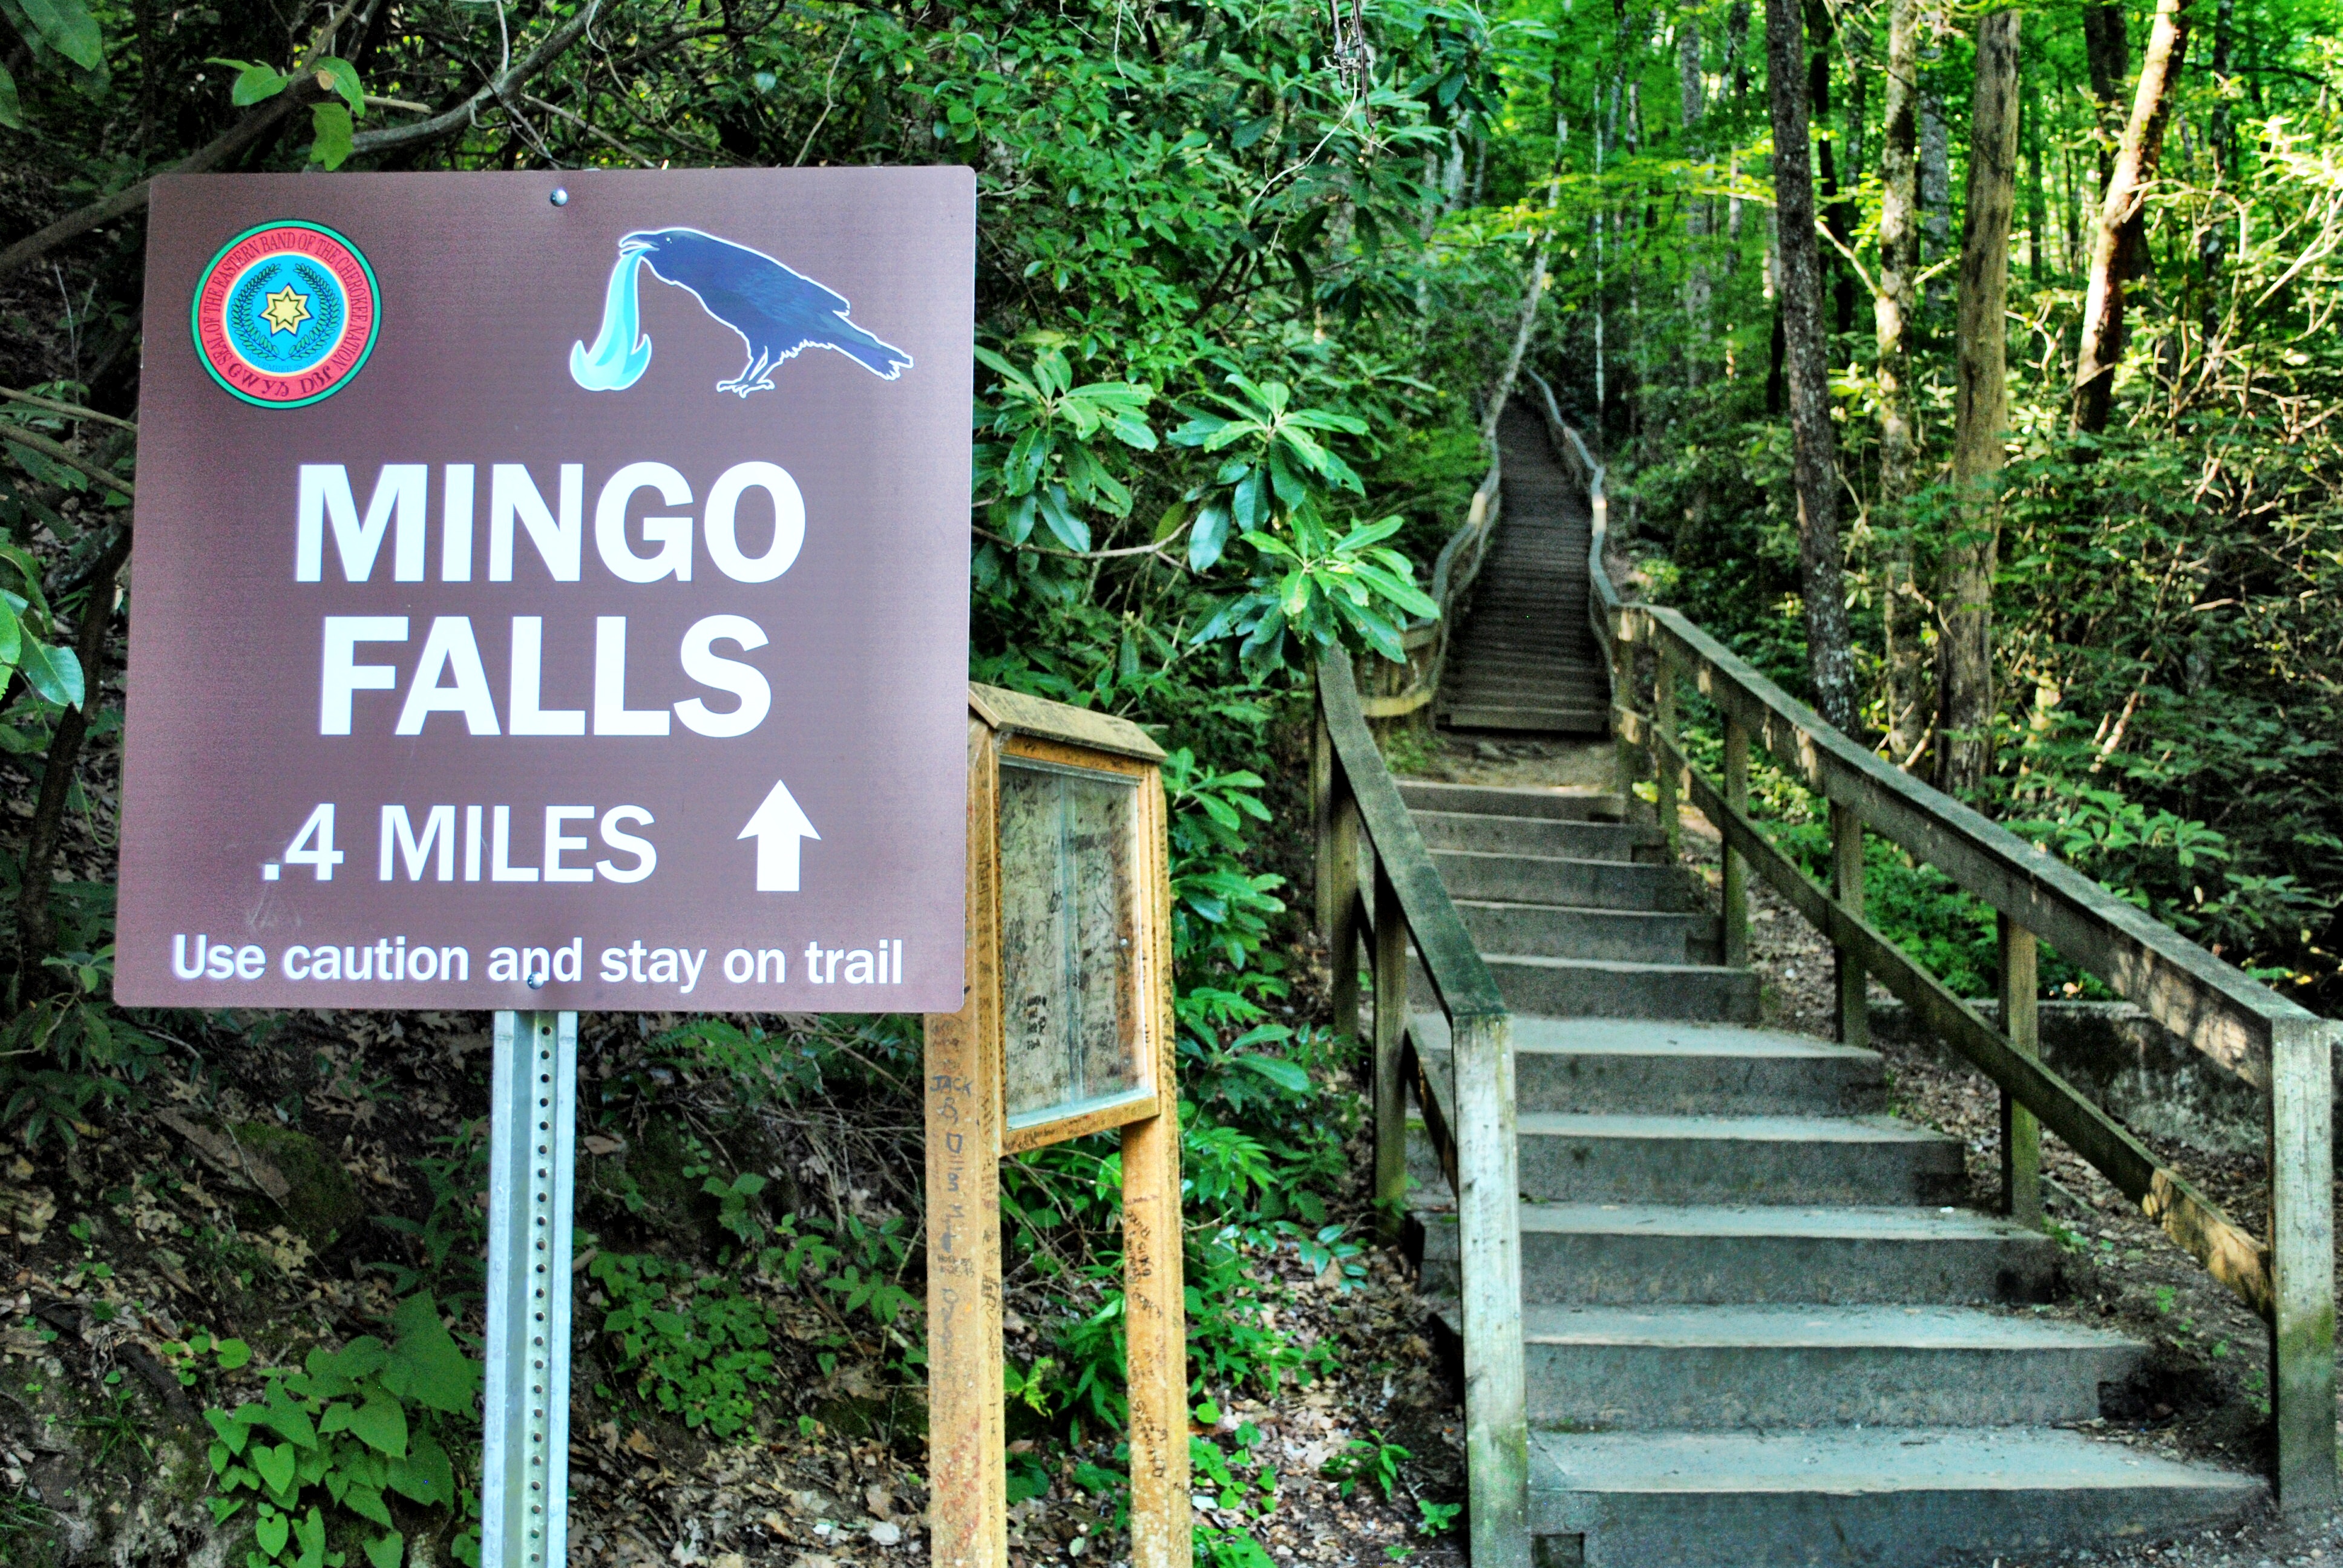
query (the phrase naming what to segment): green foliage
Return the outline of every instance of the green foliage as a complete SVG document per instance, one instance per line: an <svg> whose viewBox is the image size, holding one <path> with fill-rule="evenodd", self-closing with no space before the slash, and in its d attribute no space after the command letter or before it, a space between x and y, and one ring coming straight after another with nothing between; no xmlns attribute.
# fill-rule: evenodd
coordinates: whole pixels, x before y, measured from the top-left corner
<svg viewBox="0 0 2343 1568"><path fill-rule="evenodd" d="M441 1142L447 1153L416 1157L409 1167L423 1176L430 1204L421 1222L394 1215L375 1215L375 1224L412 1240L416 1260L412 1265L380 1261L371 1265L388 1275L394 1291L405 1296L422 1289L451 1302L478 1299L485 1289L487 1216L477 1200L487 1185L488 1151L483 1121L475 1120Z"/></svg>
<svg viewBox="0 0 2343 1568"><path fill-rule="evenodd" d="M44 701L60 707L78 707L84 699L84 675L75 650L54 642L54 617L44 593L40 570L29 553L14 544L0 543L0 685L5 685L12 672L21 671L27 686ZM0 439L5 439L5 425L0 425Z"/></svg>
<svg viewBox="0 0 2343 1568"><path fill-rule="evenodd" d="M1330 1457L1321 1470L1321 1475L1339 1483L1339 1493L1345 1498L1350 1497L1361 1480L1372 1481L1386 1498L1391 1498L1399 1482L1399 1465L1412 1456L1408 1449L1384 1441L1379 1432L1368 1439L1352 1439L1341 1452Z"/></svg>
<svg viewBox="0 0 2343 1568"><path fill-rule="evenodd" d="M114 1009L104 994L110 986L114 949L110 943L96 951L69 950L45 960L47 968L68 984L0 1023L0 1091L6 1095L0 1125L16 1130L28 1145L52 1137L67 1143L75 1142L79 1126L104 1106L126 1101L163 1052L163 1046Z"/></svg>
<svg viewBox="0 0 2343 1568"><path fill-rule="evenodd" d="M481 1369L450 1338L429 1295L416 1295L401 1302L393 1315L394 1342L362 1335L336 1351L312 1350L298 1371L270 1367L261 1398L204 1412L215 1436L207 1455L216 1494L210 1503L216 1521L223 1523L250 1509L255 1549L246 1555L246 1568L341 1568L354 1542L373 1568L398 1568L407 1546L391 1511L391 1499L441 1511L453 1523L477 1518L478 1501L470 1487L469 1437L477 1428ZM171 1348L186 1382L208 1352L220 1372L234 1372L250 1354L239 1340L211 1342L201 1334Z"/></svg>
<svg viewBox="0 0 2343 1568"><path fill-rule="evenodd" d="M1231 1450L1227 1452L1209 1438L1190 1436L1191 1486L1212 1494L1216 1506L1226 1513L1267 1515L1277 1507L1277 1473L1267 1453L1262 1450L1262 1433L1252 1422L1242 1422L1230 1434ZM1194 1408L1193 1420L1200 1425L1212 1429L1222 1424L1222 1415L1217 1404L1208 1399Z"/></svg>
<svg viewBox="0 0 2343 1568"><path fill-rule="evenodd" d="M773 1316L769 1307L743 1292L736 1281L649 1255L598 1252L588 1270L608 1302L599 1326L611 1350L613 1378L630 1381L637 1398L683 1421L685 1426L727 1440L752 1432L757 1398L777 1382L770 1346Z"/></svg>
<svg viewBox="0 0 2343 1568"><path fill-rule="evenodd" d="M1090 550L1092 531L1075 508L1101 508L1117 518L1129 516L1132 492L1092 453L1092 445L1110 438L1136 451L1153 451L1158 441L1144 416L1153 393L1145 384L1114 381L1072 385L1069 360L1056 343L1044 343L1034 356L1029 377L991 349L977 348L978 360L999 376L994 407L978 407L978 428L1008 439L1007 447L980 444L974 457L979 505L990 494L990 516L1011 544L1022 544L1031 537L1038 515L1066 550Z"/></svg>

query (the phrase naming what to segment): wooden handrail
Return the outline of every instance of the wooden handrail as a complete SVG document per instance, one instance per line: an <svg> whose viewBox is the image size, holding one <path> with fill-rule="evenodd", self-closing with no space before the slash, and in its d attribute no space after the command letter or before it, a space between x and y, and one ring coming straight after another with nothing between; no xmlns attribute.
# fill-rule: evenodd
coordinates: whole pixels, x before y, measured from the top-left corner
<svg viewBox="0 0 2343 1568"><path fill-rule="evenodd" d="M1332 744L1377 860L1397 892L1403 914L1428 978L1451 1020L1508 1014L1495 982L1454 905L1359 709L1354 680L1347 659L1335 655L1322 661L1319 671L1321 703Z"/></svg>
<svg viewBox="0 0 2343 1568"><path fill-rule="evenodd" d="M1366 724L1349 657L1339 649L1320 660L1317 670L1320 755L1313 769L1319 840L1320 912L1330 941L1334 1012L1340 1026L1352 1027L1358 1017L1358 945L1363 927L1372 934L1377 1199L1394 1217L1406 1194L1404 1095L1413 1083L1437 1141L1456 1199L1463 1348L1471 1557L1476 1568L1530 1568L1525 1354L1522 1333L1518 1156L1510 1014ZM1453 1116L1428 1090L1409 1030L1409 950L1412 946L1450 1024ZM1358 837L1363 832L1373 864L1372 900L1361 899Z"/></svg>
<svg viewBox="0 0 2343 1568"><path fill-rule="evenodd" d="M1651 758L1665 816L1682 788L1725 839L1728 890L1736 860L1756 869L1841 954L1843 1034L1861 1030L1861 975L1876 975L1946 1042L2000 1086L2006 1100L2059 1135L2272 1326L2272 1389L2280 1504L2289 1511L2328 1506L2337 1498L2332 1200L2333 1058L2343 1026L2318 1017L2198 947L2051 855L1857 745L1674 609L1624 601L1604 567L1608 528L1603 467L1561 416L1550 387L1534 376L1553 447L1586 487L1594 517L1588 614L1613 670L1617 731ZM1865 827L1882 833L2003 914L2006 928L2043 939L2207 1056L2262 1091L2269 1129L2272 1236L2267 1246L2247 1233L2082 1094L1963 1002L1860 917L1860 834ZM1736 749L1754 739L1788 772L1831 803L1846 882L1837 897L1825 890L1758 830L1735 799L1694 771L1673 739L1674 684L1687 673L1725 719L1729 776ZM1654 717L1637 712L1626 672L1638 648L1650 648L1657 668Z"/></svg>

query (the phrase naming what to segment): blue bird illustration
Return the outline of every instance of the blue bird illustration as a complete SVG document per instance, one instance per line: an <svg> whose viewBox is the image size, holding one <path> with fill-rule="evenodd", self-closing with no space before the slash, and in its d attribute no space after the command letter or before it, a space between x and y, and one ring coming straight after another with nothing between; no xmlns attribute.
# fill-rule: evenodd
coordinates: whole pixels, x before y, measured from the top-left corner
<svg viewBox="0 0 2343 1568"><path fill-rule="evenodd" d="M582 342L572 347L571 371L578 384L593 390L622 390L639 377L651 357L649 337L639 338L636 281L639 268L692 294L710 317L740 335L749 358L740 374L716 386L741 397L772 387L771 369L811 347L839 351L884 379L893 380L912 365L912 357L851 322L848 299L759 252L686 226L629 233L618 242L619 256L609 283L600 334L590 350Z"/></svg>

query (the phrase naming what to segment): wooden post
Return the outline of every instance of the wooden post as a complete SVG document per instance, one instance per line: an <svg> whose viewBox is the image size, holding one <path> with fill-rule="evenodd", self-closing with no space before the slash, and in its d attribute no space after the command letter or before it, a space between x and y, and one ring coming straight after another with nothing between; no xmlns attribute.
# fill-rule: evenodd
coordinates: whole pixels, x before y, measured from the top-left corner
<svg viewBox="0 0 2343 1568"><path fill-rule="evenodd" d="M1334 769L1333 749L1322 706L1314 709L1313 747L1312 755L1311 798L1315 869L1316 926L1322 931L1331 932L1332 923L1331 856L1332 777Z"/></svg>
<svg viewBox="0 0 2343 1568"><path fill-rule="evenodd" d="M1322 907L1326 912L1325 932L1328 940L1332 1010L1337 1030L1345 1035L1358 1034L1359 996L1359 820L1356 804L1339 764L1332 769L1327 831L1322 860Z"/></svg>
<svg viewBox="0 0 2343 1568"><path fill-rule="evenodd" d="M1152 1070L1161 1092L1160 1114L1122 1128L1124 1233L1131 1541L1131 1568L1192 1568L1192 1546L1188 1434L1189 1418L1175 1027L1172 1010L1166 804L1159 773L1147 788L1145 829L1151 861L1141 896L1153 906L1153 995L1148 1000L1157 1047Z"/></svg>
<svg viewBox="0 0 2343 1568"><path fill-rule="evenodd" d="M2038 1061L2037 942L2033 933L2003 911L1997 915L2000 1020L2003 1032L2017 1053ZM2005 1090L2001 1094L2001 1152L2004 1211L2014 1221L2035 1231L2042 1228L2040 1131L2037 1119Z"/></svg>
<svg viewBox="0 0 2343 1568"><path fill-rule="evenodd" d="M1722 859L1722 963L1728 967L1745 967L1748 960L1748 867L1745 859L1731 845L1729 833ZM1724 745L1724 792L1726 804L1745 814L1748 803L1749 733L1739 720L1726 717Z"/></svg>
<svg viewBox="0 0 2343 1568"><path fill-rule="evenodd" d="M1622 822L1633 822L1636 816L1634 786L1639 774L1634 747L1621 733L1614 717L1612 728L1614 746L1614 777ZM1615 628L1611 645L1612 663L1612 701L1614 709L1635 712L1634 686L1634 646L1625 638L1624 623Z"/></svg>
<svg viewBox="0 0 2343 1568"><path fill-rule="evenodd" d="M1001 1157L1001 1014L995 738L988 727L971 721L970 731L967 992L960 1013L927 1016L924 1067L928 1214L930 1559L935 1568L1006 1568L1006 1497L998 1162Z"/></svg>
<svg viewBox="0 0 2343 1568"><path fill-rule="evenodd" d="M1661 747L1651 748L1655 784L1655 807L1661 829L1666 863L1672 866L1680 862L1681 823L1677 802L1678 779L1675 769L1664 759ZM1676 742L1676 668L1664 645L1654 643L1654 730L1673 750Z"/></svg>
<svg viewBox="0 0 2343 1568"><path fill-rule="evenodd" d="M1472 1568L1530 1568L1524 1351L1521 1329L1520 1220L1515 1081L1509 1016L1452 1016L1459 1183L1458 1211Z"/></svg>
<svg viewBox="0 0 2343 1568"><path fill-rule="evenodd" d="M1401 1226L1407 1188L1404 1042L1409 1016L1407 927L1398 894L1381 857L1376 858L1373 959L1374 1039L1373 1089L1375 1142L1373 1195L1377 1204L1379 1231L1386 1241L1395 1240Z"/></svg>
<svg viewBox="0 0 2343 1568"><path fill-rule="evenodd" d="M2271 1253L2274 1280L2271 1379L2279 1506L2288 1514L2329 1508L2337 1500L2334 1251L2332 1208L2332 1056L2338 1031L2333 1022L2308 1017L2274 1020L2270 1049Z"/></svg>
<svg viewBox="0 0 2343 1568"><path fill-rule="evenodd" d="M1854 809L1834 801L1829 808L1835 898L1848 912L1860 918L1864 909L1864 828ZM1855 953L1843 947L1835 947L1837 1033L1843 1044L1865 1049L1870 1045L1865 974Z"/></svg>

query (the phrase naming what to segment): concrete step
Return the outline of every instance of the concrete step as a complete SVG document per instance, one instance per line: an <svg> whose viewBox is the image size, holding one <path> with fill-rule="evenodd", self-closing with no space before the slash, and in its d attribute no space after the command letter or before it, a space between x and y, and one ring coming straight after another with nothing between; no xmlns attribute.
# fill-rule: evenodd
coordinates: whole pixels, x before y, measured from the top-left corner
<svg viewBox="0 0 2343 1568"><path fill-rule="evenodd" d="M1648 964L1620 960L1584 960L1523 955L1489 955L1485 961L1509 1009L1515 1012L1554 1017L1652 1019L1755 1024L1760 1018L1760 986L1757 977L1747 970L1702 965Z"/></svg>
<svg viewBox="0 0 2343 1568"><path fill-rule="evenodd" d="M2037 1555L2074 1545L2167 1534L2236 1515L2263 1499L2266 1489L2259 1478L2203 1465L2182 1463L2067 1432L2025 1428L1983 1429L1870 1428L1767 1433L1709 1432L1533 1433L1531 1518L1536 1562L1549 1568L1753 1568L1826 1563L1910 1568L1994 1553Z"/></svg>
<svg viewBox="0 0 2343 1568"><path fill-rule="evenodd" d="M1715 1304L1816 1303L1985 1304L2046 1301L2057 1266L2055 1247L2046 1236L1972 1211L1900 1208L1523 1203L1520 1208L1524 1301L1601 1304L1708 1303ZM1419 1215L1423 1289L1437 1295L1456 1293L1456 1233L1453 1215Z"/></svg>
<svg viewBox="0 0 2343 1568"><path fill-rule="evenodd" d="M1549 1111L1674 1115L1858 1115L1881 1111L1886 1103L1883 1063L1877 1053L1770 1030L1661 1020L1517 1017L1513 1020L1517 1102L1520 1112ZM1450 1036L1446 1018L1437 1011L1418 1011L1409 1024L1419 1052L1443 1085L1447 1081Z"/></svg>
<svg viewBox="0 0 2343 1568"><path fill-rule="evenodd" d="M1559 788L1529 788L1470 785L1404 778L1397 781L1403 799L1412 811L1481 812L1511 817L1531 817L1574 821L1620 821L1622 814L1619 796Z"/></svg>
<svg viewBox="0 0 2343 1568"><path fill-rule="evenodd" d="M1520 1185L1523 1198L1539 1201L1695 1204L1866 1205L1940 1204L1966 1196L1965 1148L1957 1140L1885 1117L1675 1116L1524 1112L1518 1115Z"/></svg>
<svg viewBox="0 0 2343 1568"><path fill-rule="evenodd" d="M1523 1312L1531 1423L1575 1431L1716 1430L1825 1425L1983 1427L2079 1422L2099 1414L2101 1385L2125 1382L2140 1365L2146 1347L2121 1336L2023 1312L1944 1306L1737 1306L1597 1307L1539 1304Z"/></svg>
<svg viewBox="0 0 2343 1568"><path fill-rule="evenodd" d="M1598 737L1608 733L1609 711L1592 709L1536 709L1512 707L1443 707L1440 715L1443 724L1450 729L1577 735Z"/></svg>
<svg viewBox="0 0 2343 1568"><path fill-rule="evenodd" d="M1432 849L1518 854L1579 859L1628 861L1636 849L1662 842L1658 828L1618 823L1576 822L1529 817L1512 818L1480 812L1445 812L1421 810L1410 812L1427 845Z"/></svg>
<svg viewBox="0 0 2343 1568"><path fill-rule="evenodd" d="M1432 854L1452 899L1487 901L1540 903L1572 907L1682 912L1690 909L1689 884L1679 869L1662 865L1435 849Z"/></svg>
<svg viewBox="0 0 2343 1568"><path fill-rule="evenodd" d="M1695 913L1573 908L1566 906L1458 899L1454 903L1480 950L1526 956L1621 960L1665 964L1688 963L1713 954L1718 940L1717 917Z"/></svg>

